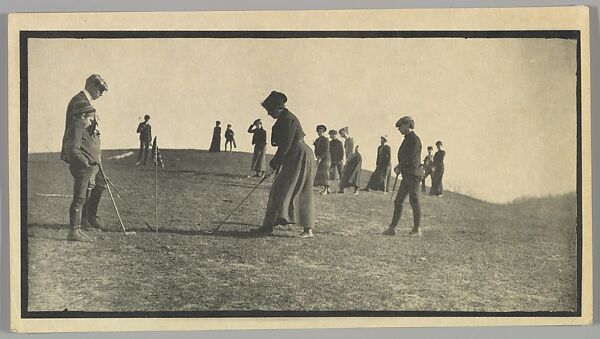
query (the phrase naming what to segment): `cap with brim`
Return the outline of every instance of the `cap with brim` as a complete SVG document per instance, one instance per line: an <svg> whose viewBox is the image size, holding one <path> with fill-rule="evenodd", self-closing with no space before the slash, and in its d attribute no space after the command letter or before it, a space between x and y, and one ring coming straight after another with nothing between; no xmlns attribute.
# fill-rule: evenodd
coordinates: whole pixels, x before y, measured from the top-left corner
<svg viewBox="0 0 600 339"><path fill-rule="evenodd" d="M327 132L327 127L324 125L317 125L316 130L319 131L317 130L322 129L324 133L326 130Z"/></svg>
<svg viewBox="0 0 600 339"><path fill-rule="evenodd" d="M408 123L410 126L410 128L414 128L414 121L412 117L409 116L405 116L403 117L397 121L396 126L397 127L399 127L404 124Z"/></svg>
<svg viewBox="0 0 600 339"><path fill-rule="evenodd" d="M331 130L328 132L330 136L336 135L339 133L335 130Z"/></svg>
<svg viewBox="0 0 600 339"><path fill-rule="evenodd" d="M380 137L386 141L388 141L388 136L387 135L383 135Z"/></svg>
<svg viewBox="0 0 600 339"><path fill-rule="evenodd" d="M108 87L106 83L102 77L97 74L93 74L87 78L86 83L86 88L88 85L92 85L102 90L103 91L108 91Z"/></svg>
<svg viewBox="0 0 600 339"><path fill-rule="evenodd" d="M255 124L261 123L261 119L257 119L252 123Z"/></svg>
<svg viewBox="0 0 600 339"><path fill-rule="evenodd" d="M343 128L339 130L339 134L340 133L344 132L347 133L349 132L348 127L343 127Z"/></svg>

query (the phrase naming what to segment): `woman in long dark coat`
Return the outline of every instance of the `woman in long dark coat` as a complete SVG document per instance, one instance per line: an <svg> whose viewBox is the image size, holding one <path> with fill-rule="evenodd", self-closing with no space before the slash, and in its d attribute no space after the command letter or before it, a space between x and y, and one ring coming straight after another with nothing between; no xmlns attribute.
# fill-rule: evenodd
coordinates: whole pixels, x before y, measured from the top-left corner
<svg viewBox="0 0 600 339"><path fill-rule="evenodd" d="M372 174L365 190L376 190L381 191L388 192L388 188L389 180L391 173L391 150L390 146L386 144L387 140L387 136L381 136L381 144L382 145L378 146L377 152L376 169Z"/></svg>
<svg viewBox="0 0 600 339"><path fill-rule="evenodd" d="M262 227L256 229L254 233L267 234L272 232L275 225L297 224L303 226L303 232L299 235L305 239L313 236L312 230L315 220L313 193L313 181L314 153L304 141L305 134L299 121L295 115L288 111L285 105L287 98L285 94L274 91L263 101L262 105L271 117L277 120L272 129L272 144L277 146L277 151L269 164L266 175L270 176L280 167L280 171L272 185L270 192L265 216Z"/></svg>
<svg viewBox="0 0 600 339"><path fill-rule="evenodd" d="M263 129L261 120L257 118L253 123L248 129L248 133L253 133L252 143L254 146L254 148L252 160L251 171L255 172L255 177L261 177L264 175L266 168L265 158L266 146L266 139L267 141L266 131Z"/></svg>
<svg viewBox="0 0 600 339"><path fill-rule="evenodd" d="M329 188L329 171L331 163L329 152L329 139L323 135L328 129L323 125L318 125L316 129L319 137L314 141L315 151L315 155L317 159L317 167L314 181L313 186L323 186L323 190L321 194L325 195L330 193Z"/></svg>
<svg viewBox="0 0 600 339"><path fill-rule="evenodd" d="M220 121L216 121L216 126L214 127L212 139L211 144L209 150L209 152L220 152L221 132Z"/></svg>
<svg viewBox="0 0 600 339"><path fill-rule="evenodd" d="M434 168L432 176L432 185L430 191L430 195L434 195L438 197L442 197L443 193L443 185L442 181L444 172L444 160L446 152L442 149L444 144L440 141L436 141L436 146L438 150L435 154L433 158L433 168Z"/></svg>
<svg viewBox="0 0 600 339"><path fill-rule="evenodd" d="M343 194L344 187L354 187L354 191L353 195L358 195L358 189L360 185L360 179L362 164L362 157L358 150L358 145L356 145L354 151L350 157L347 161L340 182L339 189L338 193Z"/></svg>

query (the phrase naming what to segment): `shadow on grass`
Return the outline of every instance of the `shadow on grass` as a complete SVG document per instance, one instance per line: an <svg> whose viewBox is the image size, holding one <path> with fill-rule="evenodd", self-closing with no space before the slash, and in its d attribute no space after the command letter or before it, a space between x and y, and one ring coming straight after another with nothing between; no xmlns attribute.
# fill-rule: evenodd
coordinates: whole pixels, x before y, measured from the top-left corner
<svg viewBox="0 0 600 339"><path fill-rule="evenodd" d="M179 174L201 175L211 175L220 177L231 178L244 178L248 177L245 175L226 173L219 173L203 171L185 170L168 170L165 172Z"/></svg>

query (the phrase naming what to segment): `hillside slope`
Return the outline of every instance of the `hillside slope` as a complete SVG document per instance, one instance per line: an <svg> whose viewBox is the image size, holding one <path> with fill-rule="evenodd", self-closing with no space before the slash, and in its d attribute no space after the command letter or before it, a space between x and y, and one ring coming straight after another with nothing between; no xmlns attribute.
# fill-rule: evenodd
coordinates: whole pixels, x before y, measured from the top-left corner
<svg viewBox="0 0 600 339"><path fill-rule="evenodd" d="M43 195L52 194L70 195L72 181L67 168L54 154L30 154L28 165L29 294L30 310L141 311L267 310L519 311L574 311L576 306L576 198L570 195L498 205L449 192L442 198L422 196L424 235L421 239L380 236L391 217L390 196L377 192L323 196L315 194L317 213L315 239L296 238L301 229L294 226L278 227L273 237L252 237L247 232L261 224L271 181L265 182L216 235L205 232L216 226L259 180L248 178L251 154L241 153L211 153L193 150L162 150L167 167L158 171L160 233L148 232L132 209L136 209L150 223L154 223L154 168L136 168L134 156L113 161L107 158L126 151L103 152L105 169L126 199L116 198L127 229L138 230L136 235L124 237L106 193L100 207L100 219L115 232L95 234L99 238L91 243L66 243L69 198ZM412 224L411 208L407 206L399 231L406 233ZM369 173L365 172L363 178L366 185Z"/></svg>

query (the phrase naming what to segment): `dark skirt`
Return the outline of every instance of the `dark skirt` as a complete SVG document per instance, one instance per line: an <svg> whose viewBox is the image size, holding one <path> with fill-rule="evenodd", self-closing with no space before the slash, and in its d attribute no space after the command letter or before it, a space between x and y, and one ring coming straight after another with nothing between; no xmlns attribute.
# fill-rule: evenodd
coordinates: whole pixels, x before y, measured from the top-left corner
<svg viewBox="0 0 600 339"><path fill-rule="evenodd" d="M322 186L329 187L329 172L331 164L330 157L326 156L318 161L315 177L313 185L316 186Z"/></svg>
<svg viewBox="0 0 600 339"><path fill-rule="evenodd" d="M444 172L444 167L436 167L431 175L432 185L430 189L430 194L433 195L439 195L443 194L443 185L442 181Z"/></svg>
<svg viewBox="0 0 600 339"><path fill-rule="evenodd" d="M221 139L220 135L213 135L212 141L209 150L209 152L220 152L220 147Z"/></svg>
<svg viewBox="0 0 600 339"><path fill-rule="evenodd" d="M360 177L362 165L362 158L359 153L355 153L355 155L349 159L344 169L340 183L340 189L347 187L360 187Z"/></svg>
<svg viewBox="0 0 600 339"><path fill-rule="evenodd" d="M260 171L265 172L266 170L265 154L266 150L266 144L262 145L254 145L254 150L253 154L251 167L251 171Z"/></svg>
<svg viewBox="0 0 600 339"><path fill-rule="evenodd" d="M383 191L387 192L390 189L389 182L391 174L391 166L380 166L376 168L374 172L373 172L367 185L367 188L372 190Z"/></svg>
<svg viewBox="0 0 600 339"><path fill-rule="evenodd" d="M271 188L265 216L263 226L268 227L276 225L298 224L306 228L313 228L315 221L315 213L313 195L313 178L314 154L311 148L304 141L300 141L292 145L285 157L279 174L276 178Z"/></svg>

